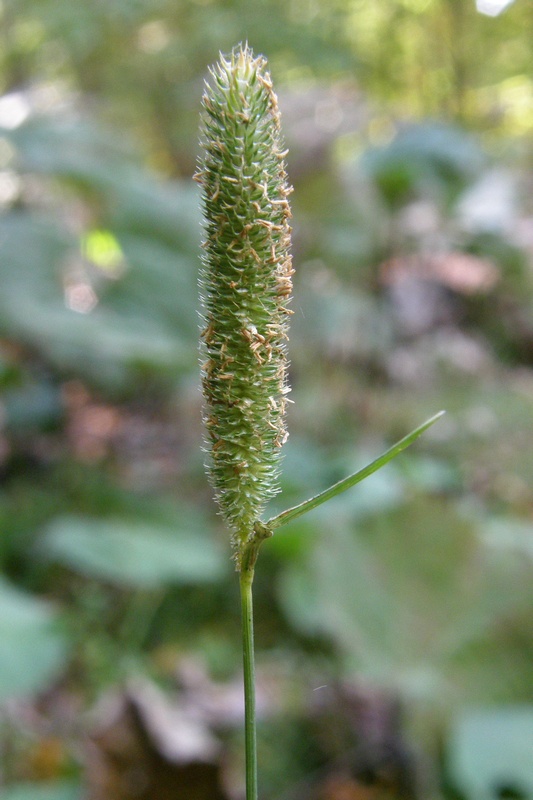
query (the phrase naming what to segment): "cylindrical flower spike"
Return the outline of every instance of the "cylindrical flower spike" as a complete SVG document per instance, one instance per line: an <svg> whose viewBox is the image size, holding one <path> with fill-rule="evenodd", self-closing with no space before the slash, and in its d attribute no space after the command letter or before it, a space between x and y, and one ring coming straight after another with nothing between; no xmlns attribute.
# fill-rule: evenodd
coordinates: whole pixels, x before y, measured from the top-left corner
<svg viewBox="0 0 533 800"><path fill-rule="evenodd" d="M202 366L207 450L209 454L208 471L221 512L230 528L238 567L240 558L267 501L277 493L281 447L287 438L284 417L288 389L286 348L291 280L289 185L286 176L278 106L264 57L255 57L247 46L236 49L229 58L222 57L212 72L203 97L203 156L195 179L202 185L205 229L203 268L201 280L204 326L202 333Z"/></svg>

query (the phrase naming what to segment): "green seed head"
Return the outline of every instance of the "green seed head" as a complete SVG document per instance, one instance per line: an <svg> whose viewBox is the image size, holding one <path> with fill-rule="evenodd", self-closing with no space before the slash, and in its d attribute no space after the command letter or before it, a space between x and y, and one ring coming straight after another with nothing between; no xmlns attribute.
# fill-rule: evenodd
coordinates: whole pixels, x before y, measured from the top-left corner
<svg viewBox="0 0 533 800"><path fill-rule="evenodd" d="M247 46L236 49L229 58L222 57L213 70L203 98L203 156L195 179L202 185L205 229L203 268L201 280L204 326L202 334L202 368L209 475L222 513L231 530L237 562L268 499L277 493L281 446L287 438L284 416L288 388L286 380L286 348L291 280L289 185L286 177L277 100L263 56L255 57Z"/></svg>

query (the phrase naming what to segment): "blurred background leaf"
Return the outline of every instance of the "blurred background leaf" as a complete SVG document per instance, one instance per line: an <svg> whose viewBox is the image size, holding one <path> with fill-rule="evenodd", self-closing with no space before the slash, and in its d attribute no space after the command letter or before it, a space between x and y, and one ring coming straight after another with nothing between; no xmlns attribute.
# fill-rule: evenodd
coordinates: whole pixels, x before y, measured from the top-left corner
<svg viewBox="0 0 533 800"><path fill-rule="evenodd" d="M533 770L531 756L533 745L533 708L526 706L517 706L464 712L457 720L450 739L450 775L456 786L464 791L468 797L483 797L510 796L533 797Z"/></svg>
<svg viewBox="0 0 533 800"><path fill-rule="evenodd" d="M16 785L3 793L4 800L78 800L83 796L80 787L73 783L67 782L60 782L60 783L49 785L38 783L28 783Z"/></svg>
<svg viewBox="0 0 533 800"><path fill-rule="evenodd" d="M35 692L44 688L55 678L64 667L69 648L68 641L60 625L57 613L43 601L21 592L4 581L0 585L0 615L2 632L0 647L0 698L4 699Z"/></svg>
<svg viewBox="0 0 533 800"><path fill-rule="evenodd" d="M197 522L193 528L185 527L182 515L177 513L177 526L170 527L124 519L91 520L87 518L62 517L49 523L42 542L45 554L49 558L70 567L81 574L122 585L145 588L158 588L172 582L203 583L222 577L225 561L214 540L209 541L205 527L200 527Z"/></svg>

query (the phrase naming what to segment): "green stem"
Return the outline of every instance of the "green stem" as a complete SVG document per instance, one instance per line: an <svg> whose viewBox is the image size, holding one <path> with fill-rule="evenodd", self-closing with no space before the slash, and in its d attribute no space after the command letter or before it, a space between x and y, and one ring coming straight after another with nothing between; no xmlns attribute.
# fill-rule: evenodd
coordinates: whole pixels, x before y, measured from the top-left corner
<svg viewBox="0 0 533 800"><path fill-rule="evenodd" d="M272 535L274 529L279 527L306 513L351 487L378 470L406 448L443 415L443 410L421 425L364 468L342 480L310 499L273 517L266 523L257 520L249 537L243 547L239 557L243 648L245 718L246 796L246 800L257 800L257 760L255 700L254 636L253 631L253 599L252 590L255 565L259 549L263 541Z"/></svg>
<svg viewBox="0 0 533 800"><path fill-rule="evenodd" d="M244 680L245 721L245 750L246 772L246 800L257 800L257 757L256 734L255 701L254 635L253 628L253 598L252 591L254 572L253 567L244 566L240 573L240 583L242 623L243 658Z"/></svg>

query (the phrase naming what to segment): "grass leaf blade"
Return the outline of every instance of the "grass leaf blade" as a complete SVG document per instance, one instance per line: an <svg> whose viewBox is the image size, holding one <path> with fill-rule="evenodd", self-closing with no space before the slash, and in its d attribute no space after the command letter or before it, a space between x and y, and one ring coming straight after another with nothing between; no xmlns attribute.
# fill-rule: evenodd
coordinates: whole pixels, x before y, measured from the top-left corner
<svg viewBox="0 0 533 800"><path fill-rule="evenodd" d="M281 527L315 508L357 484L384 466L409 446L421 435L444 415L445 411L440 411L399 441L384 453L363 468L338 482L322 492L307 500L282 512L269 520L266 524L271 530Z"/></svg>

